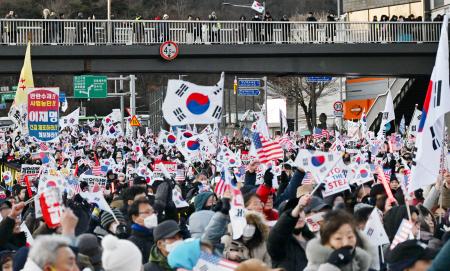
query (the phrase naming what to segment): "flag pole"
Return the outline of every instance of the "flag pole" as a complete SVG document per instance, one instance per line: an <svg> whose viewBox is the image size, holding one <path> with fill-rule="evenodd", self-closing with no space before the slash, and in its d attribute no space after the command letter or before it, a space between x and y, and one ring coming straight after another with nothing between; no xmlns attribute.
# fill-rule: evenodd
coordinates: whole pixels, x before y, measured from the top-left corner
<svg viewBox="0 0 450 271"><path fill-rule="evenodd" d="M444 187L445 179L445 172L446 156L445 151L446 147L447 147L445 126L444 125L443 134L443 142L442 151L441 158L442 156L441 165L441 176L442 180L439 189L440 193L439 200L439 209L442 209L443 203L443 199L442 192ZM442 215L439 215L439 224L443 223L442 222Z"/></svg>

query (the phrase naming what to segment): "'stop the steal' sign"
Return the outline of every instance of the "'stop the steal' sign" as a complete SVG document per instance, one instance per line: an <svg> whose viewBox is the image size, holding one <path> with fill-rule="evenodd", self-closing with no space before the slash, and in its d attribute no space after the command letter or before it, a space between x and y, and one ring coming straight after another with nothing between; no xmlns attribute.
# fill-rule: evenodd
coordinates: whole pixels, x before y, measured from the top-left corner
<svg viewBox="0 0 450 271"><path fill-rule="evenodd" d="M30 88L28 91L28 123L29 135L39 141L50 141L58 137L59 125L59 88Z"/></svg>

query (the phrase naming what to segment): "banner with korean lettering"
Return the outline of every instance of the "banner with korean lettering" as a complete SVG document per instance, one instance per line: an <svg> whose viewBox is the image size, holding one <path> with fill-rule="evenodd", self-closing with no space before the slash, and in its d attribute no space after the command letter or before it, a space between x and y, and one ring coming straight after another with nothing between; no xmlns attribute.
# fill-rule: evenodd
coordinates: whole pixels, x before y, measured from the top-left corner
<svg viewBox="0 0 450 271"><path fill-rule="evenodd" d="M59 125L59 88L28 88L28 124L29 136L34 138L38 141L42 141L47 142L56 139L58 135Z"/></svg>
<svg viewBox="0 0 450 271"><path fill-rule="evenodd" d="M154 160L156 161L151 165L153 172L153 176L154 180L162 180L164 179L164 175L163 172L160 167L156 166L159 164L163 164L165 167L167 171L171 176L173 178L177 177L176 176L177 168L177 163L175 162L158 160Z"/></svg>
<svg viewBox="0 0 450 271"><path fill-rule="evenodd" d="M35 182L37 177L38 177L41 167L40 165L36 165L22 164L21 166L20 183L23 186L25 186L25 177L28 176L30 182L31 181L33 183Z"/></svg>

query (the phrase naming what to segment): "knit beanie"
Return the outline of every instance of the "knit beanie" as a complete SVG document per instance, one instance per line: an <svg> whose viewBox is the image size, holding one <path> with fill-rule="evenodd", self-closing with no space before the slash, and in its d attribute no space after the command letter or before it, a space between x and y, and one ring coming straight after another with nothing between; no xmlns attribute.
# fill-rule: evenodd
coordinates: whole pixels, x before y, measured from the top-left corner
<svg viewBox="0 0 450 271"><path fill-rule="evenodd" d="M200 257L201 253L201 248L200 239L189 239L184 241L173 249L174 250L169 253L168 257L168 262L171 268L183 268L188 270L192 270L197 263Z"/></svg>
<svg viewBox="0 0 450 271"><path fill-rule="evenodd" d="M111 224L111 223L115 221L113 216L111 213L104 211L103 211L100 218L100 223L103 229L108 229ZM123 215L121 211L117 209L114 209L112 210L117 219L120 223L126 224L126 220Z"/></svg>
<svg viewBox="0 0 450 271"><path fill-rule="evenodd" d="M125 270L130 271L140 271L142 266L142 256L141 252L135 244L130 241L118 238L112 235L108 235L103 238L102 242L103 252L102 257L102 261L103 267L105 271L121 271Z"/></svg>

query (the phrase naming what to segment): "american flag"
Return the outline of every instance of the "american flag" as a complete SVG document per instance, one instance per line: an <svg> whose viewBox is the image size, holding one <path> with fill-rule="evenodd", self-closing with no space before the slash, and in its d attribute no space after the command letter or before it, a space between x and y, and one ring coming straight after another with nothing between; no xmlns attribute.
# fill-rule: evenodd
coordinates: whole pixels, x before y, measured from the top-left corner
<svg viewBox="0 0 450 271"><path fill-rule="evenodd" d="M311 172L307 171L302 181L302 185L309 184L315 184L315 180Z"/></svg>
<svg viewBox="0 0 450 271"><path fill-rule="evenodd" d="M184 169L177 169L175 179L175 181L184 181L185 179L185 173Z"/></svg>
<svg viewBox="0 0 450 271"><path fill-rule="evenodd" d="M43 142L42 141L39 145L41 151L48 151L49 149L49 147Z"/></svg>
<svg viewBox="0 0 450 271"><path fill-rule="evenodd" d="M286 134L279 139L279 144L286 150L290 150L294 149L295 145L291 139Z"/></svg>
<svg viewBox="0 0 450 271"><path fill-rule="evenodd" d="M80 184L78 180L74 178L69 178L68 181L68 183L70 187L74 192L76 194L78 194L82 192L80 186Z"/></svg>
<svg viewBox="0 0 450 271"><path fill-rule="evenodd" d="M403 242L409 239L409 236L412 235L413 224L409 220L403 219L401 224L400 225L394 238L390 247L390 250L393 250L398 244Z"/></svg>
<svg viewBox="0 0 450 271"><path fill-rule="evenodd" d="M221 176L220 179L217 183L214 189L214 192L217 196L222 197L228 186L229 186Z"/></svg>
<svg viewBox="0 0 450 271"><path fill-rule="evenodd" d="M329 131L325 129L315 128L314 127L313 136L316 139L320 139L324 137L326 137L328 139L330 135Z"/></svg>
<svg viewBox="0 0 450 271"><path fill-rule="evenodd" d="M279 159L283 159L284 155L283 149L282 149L281 145L277 142L269 140L266 140L260 133L256 132L254 132L252 137L255 148L260 162L264 164L269 162L270 161Z"/></svg>
<svg viewBox="0 0 450 271"><path fill-rule="evenodd" d="M219 257L202 251L199 259L196 265L193 270L204 271L228 271L235 270L239 264Z"/></svg>
<svg viewBox="0 0 450 271"><path fill-rule="evenodd" d="M105 172L102 171L102 167L99 165L94 165L92 168L92 175L98 176L102 176L105 175Z"/></svg>
<svg viewBox="0 0 450 271"><path fill-rule="evenodd" d="M389 183L391 178L391 169L383 169L383 172L385 176L387 182ZM377 177L377 181L378 183L382 183L382 179L380 178L382 178L379 174Z"/></svg>

